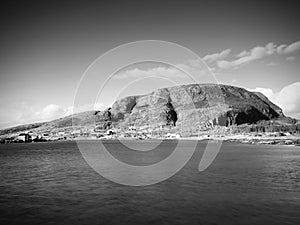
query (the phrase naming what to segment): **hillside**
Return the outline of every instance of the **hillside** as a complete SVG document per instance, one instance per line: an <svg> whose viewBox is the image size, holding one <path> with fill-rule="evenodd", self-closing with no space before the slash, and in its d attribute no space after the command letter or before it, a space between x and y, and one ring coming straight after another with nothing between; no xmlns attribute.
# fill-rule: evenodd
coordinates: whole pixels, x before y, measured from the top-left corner
<svg viewBox="0 0 300 225"><path fill-rule="evenodd" d="M251 124L261 120L267 120L284 117L281 109L267 99L264 95L250 92L242 88L226 85L204 84L199 85L193 84L160 89L156 90L149 94L138 96L130 96L117 101L113 104L111 110L112 120L118 123L131 124L136 126L157 125L161 125L170 124L181 127L181 129L188 129L196 132L205 122L212 121L216 125L227 126L247 123Z"/></svg>
<svg viewBox="0 0 300 225"><path fill-rule="evenodd" d="M158 89L148 94L137 96L129 96L116 101L111 107L104 111L90 111L76 114L48 122L33 124L6 129L0 131L0 135L34 128L47 129L70 127L72 123L76 126L85 126L94 125L95 120L99 128L106 129L112 126L117 127L127 127L131 125L138 127L145 126L157 127L167 125L171 125L189 133L196 132L202 127L204 123L210 122L216 125L227 126L245 124L252 124L261 121L285 117L280 108L276 105L268 100L263 94L251 92L241 88L227 85L205 84L193 84L172 87L168 88Z"/></svg>

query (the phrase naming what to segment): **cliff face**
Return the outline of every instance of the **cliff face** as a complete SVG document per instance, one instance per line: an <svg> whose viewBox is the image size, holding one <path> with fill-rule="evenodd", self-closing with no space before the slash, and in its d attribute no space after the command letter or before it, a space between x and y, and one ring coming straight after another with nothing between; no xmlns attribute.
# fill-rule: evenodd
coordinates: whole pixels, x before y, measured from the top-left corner
<svg viewBox="0 0 300 225"><path fill-rule="evenodd" d="M115 102L110 110L111 114L111 121L118 124L141 126L149 126L172 125L191 130L196 130L209 120L216 124L226 126L237 124L250 123L254 123L260 120L267 120L284 116L280 108L268 100L265 96L260 93L253 93L241 88L226 85L204 84L199 85L194 84L192 85L185 85L166 88L156 90L151 93L139 96L132 96L124 98Z"/></svg>
<svg viewBox="0 0 300 225"><path fill-rule="evenodd" d="M281 108L280 108L268 99L266 96L259 92L252 92L254 93L264 101L268 104L269 104L271 108L275 111L282 117L284 117L283 113Z"/></svg>

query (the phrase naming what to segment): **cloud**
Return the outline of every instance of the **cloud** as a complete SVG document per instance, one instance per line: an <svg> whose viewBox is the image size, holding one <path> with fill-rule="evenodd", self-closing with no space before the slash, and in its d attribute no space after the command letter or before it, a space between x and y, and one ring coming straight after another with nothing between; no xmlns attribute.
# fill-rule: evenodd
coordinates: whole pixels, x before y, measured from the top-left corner
<svg viewBox="0 0 300 225"><path fill-rule="evenodd" d="M72 106L65 107L54 104L47 105L40 110L36 110L30 103L22 104L21 103L17 105L12 105L4 110L6 111L0 110L0 128L10 127L22 124L34 123L39 122L49 121L60 118L77 113L86 111L97 110L103 110L107 107L102 103L88 104L76 107Z"/></svg>
<svg viewBox="0 0 300 225"><path fill-rule="evenodd" d="M285 59L288 61L292 61L296 59L294 56L290 56Z"/></svg>
<svg viewBox="0 0 300 225"><path fill-rule="evenodd" d="M17 124L35 123L36 122L50 121L56 119L72 114L72 111L69 109L72 107L64 107L54 104L49 104L40 110L36 110L31 107L27 107L29 108L24 107L16 118L12 118L12 123Z"/></svg>
<svg viewBox="0 0 300 225"><path fill-rule="evenodd" d="M299 105L300 99L300 91L299 93L300 87L300 82L296 82L282 88L279 92L274 92L272 89L268 88L256 88L249 91L257 91L263 93L268 99L276 104L284 110L282 111L286 114L285 115L300 119L300 103Z"/></svg>
<svg viewBox="0 0 300 225"><path fill-rule="evenodd" d="M54 104L50 104L46 106L42 109L42 111L36 113L35 115L39 118L46 121L47 120L57 119L58 118L64 115L65 115L66 111L67 110L62 107Z"/></svg>
<svg viewBox="0 0 300 225"><path fill-rule="evenodd" d="M232 50L228 48L220 52L207 55L202 58L206 63L211 64L216 64L218 68L223 69L236 69L251 62L276 54L281 55L286 55L294 53L300 50L300 41L293 43L289 45L283 44L278 46L272 42L269 43L264 46L257 46L249 50L242 50L239 54L235 55L235 59L231 61L225 60L230 54ZM159 67L155 67L146 69L141 69L137 68L131 69L117 73L113 78L122 79L132 77L138 78L142 77L157 76L161 76L169 78L186 78L186 74L178 69L174 67L157 66ZM203 66L203 62L200 60L189 60L183 64L175 65L178 67L188 72L197 73L199 74L205 70ZM288 56L287 60L293 60L292 56ZM217 68L211 68L211 70L215 70ZM268 65L274 65L273 63Z"/></svg>
<svg viewBox="0 0 300 225"><path fill-rule="evenodd" d="M135 68L124 71L118 72L120 73L115 74L114 78L116 79L135 78L140 78L145 77L158 76L168 78L179 78L183 79L188 78L188 75L184 72L187 72L193 75L203 75L208 74L209 69L205 63L203 63L203 61L199 59L192 59L188 60L184 63L175 65L174 67L168 66L160 66L144 69ZM213 70L210 67L210 71Z"/></svg>
<svg viewBox="0 0 300 225"><path fill-rule="evenodd" d="M97 103L93 104L87 104L79 106L73 107L75 106L63 107L56 105L51 104L46 106L40 113L40 117L46 120L50 120L55 119L62 117L68 116L74 114L88 111L99 110L103 110L107 108L108 107L101 103Z"/></svg>
<svg viewBox="0 0 300 225"><path fill-rule="evenodd" d="M136 78L154 76L173 77L180 77L178 78L186 77L185 73L174 67L166 67L158 66L160 67L149 68L144 70L142 69L136 68L128 70L118 73L114 76L114 78L118 78L120 79L132 77Z"/></svg>
<svg viewBox="0 0 300 225"><path fill-rule="evenodd" d="M218 61L217 64L218 67L222 69L229 69L233 67L234 65L234 63L232 62L227 61L223 60L222 61Z"/></svg>
<svg viewBox="0 0 300 225"><path fill-rule="evenodd" d="M257 46L252 49L249 51L244 50L237 55L236 54L237 59L232 61L221 60L217 62L218 67L224 69L237 68L240 66L256 60L259 59L266 57L266 56L274 54L276 51L276 45L273 43L271 42L266 45L267 46L261 47L263 46Z"/></svg>
<svg viewBox="0 0 300 225"><path fill-rule="evenodd" d="M277 46L277 45L271 42L269 43L265 46L257 46L248 51L246 50L241 51L240 53L236 55L236 59L232 61L222 60L218 60L217 62L217 66L222 69L232 69L230 68L236 69L244 65L257 60L264 58L268 56L277 54L280 55L286 55L294 53L300 50L300 41L293 43L289 45L285 45L285 44Z"/></svg>
<svg viewBox="0 0 300 225"><path fill-rule="evenodd" d="M215 61L224 59L229 56L230 52L231 54L231 49L226 49L219 53L216 53L204 56L203 59L205 61L208 63L210 63L215 62Z"/></svg>
<svg viewBox="0 0 300 225"><path fill-rule="evenodd" d="M248 51L244 50L235 56L238 58L240 58L248 55Z"/></svg>
<svg viewBox="0 0 300 225"><path fill-rule="evenodd" d="M277 53L280 54L291 54L296 52L300 50L300 41L296 41L298 42L295 42L289 45L288 46L284 44L277 47Z"/></svg>

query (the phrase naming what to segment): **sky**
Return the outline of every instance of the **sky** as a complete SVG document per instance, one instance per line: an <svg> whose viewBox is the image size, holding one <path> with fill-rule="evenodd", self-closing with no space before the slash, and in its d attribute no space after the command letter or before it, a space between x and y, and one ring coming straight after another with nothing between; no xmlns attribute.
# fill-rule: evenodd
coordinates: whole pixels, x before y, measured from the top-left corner
<svg viewBox="0 0 300 225"><path fill-rule="evenodd" d="M286 115L300 119L300 81L299 77L300 65L300 20L296 1L143 1L4 1L1 6L0 21L1 30L0 43L0 129L20 124L52 120L70 114L74 111L74 100L80 94L84 96L77 107L78 111L97 109L103 109L112 104L115 99L126 95L147 93L159 87L190 83L190 78L178 68L201 75L204 69L211 74L200 76L200 81L207 82L213 77L216 82L242 87L252 91L259 91L281 107ZM110 76L105 72L115 66L134 59L132 49L128 46L107 61L104 70L101 57L119 46L143 40L160 40L166 43L158 48L147 45L142 51L138 49L141 54L151 54L150 59L165 59L165 61L124 64L114 73L114 77L108 82L104 81ZM190 58L175 47L170 47L167 43L174 43L196 53L200 58ZM86 95L94 95L91 99L84 101ZM84 83L88 76L90 84ZM99 91L105 85L103 92Z"/></svg>

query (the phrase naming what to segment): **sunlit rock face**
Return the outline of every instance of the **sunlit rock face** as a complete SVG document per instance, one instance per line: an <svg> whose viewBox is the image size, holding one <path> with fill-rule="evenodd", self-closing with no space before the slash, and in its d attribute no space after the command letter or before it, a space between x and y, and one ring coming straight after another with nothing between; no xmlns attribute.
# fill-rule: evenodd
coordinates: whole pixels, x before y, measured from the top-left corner
<svg viewBox="0 0 300 225"><path fill-rule="evenodd" d="M208 121L212 121L216 125L228 126L237 124L254 123L260 120L267 120L284 116L281 109L266 98L263 94L251 92L241 88L227 85L207 84L192 84L160 89L156 90L149 94L138 96L132 96L121 99L115 102L111 109L112 121L116 124L124 124L137 126L148 126L157 127L167 125L176 126L182 129L196 130Z"/></svg>

